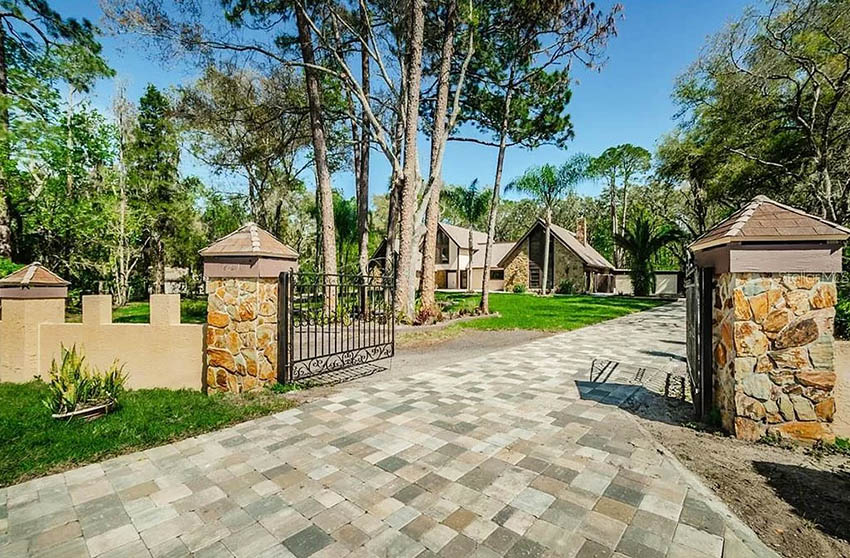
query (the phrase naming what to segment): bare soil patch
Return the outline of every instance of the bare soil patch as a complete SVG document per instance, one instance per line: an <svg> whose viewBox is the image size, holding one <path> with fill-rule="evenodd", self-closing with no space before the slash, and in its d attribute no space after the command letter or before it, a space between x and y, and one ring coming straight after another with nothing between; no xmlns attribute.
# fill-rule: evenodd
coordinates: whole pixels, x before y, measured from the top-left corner
<svg viewBox="0 0 850 558"><path fill-rule="evenodd" d="M692 412L689 404L648 394L628 406L627 410L634 413L651 434L690 470L695 473L769 546L783 556L794 558L822 557L827 558L850 557L850 457L834 454L824 455L816 450L800 447L779 447L758 443L743 442L720 433L698 430L691 420Z"/></svg>

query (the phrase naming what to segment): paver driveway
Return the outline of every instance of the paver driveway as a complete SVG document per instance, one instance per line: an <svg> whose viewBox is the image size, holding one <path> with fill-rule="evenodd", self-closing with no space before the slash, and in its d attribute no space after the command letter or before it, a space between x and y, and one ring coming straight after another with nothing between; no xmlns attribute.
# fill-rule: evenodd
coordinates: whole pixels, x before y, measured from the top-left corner
<svg viewBox="0 0 850 558"><path fill-rule="evenodd" d="M593 384L587 381L591 358L598 356L665 367L683 349L683 305L674 304L438 369L384 382L380 375L342 388L333 396L295 409L206 435L0 490L0 556L71 556L260 556L499 557L577 556L684 557L769 555L769 551L706 493L688 482L683 470L657 449L631 416L617 406L638 387L615 383Z"/></svg>

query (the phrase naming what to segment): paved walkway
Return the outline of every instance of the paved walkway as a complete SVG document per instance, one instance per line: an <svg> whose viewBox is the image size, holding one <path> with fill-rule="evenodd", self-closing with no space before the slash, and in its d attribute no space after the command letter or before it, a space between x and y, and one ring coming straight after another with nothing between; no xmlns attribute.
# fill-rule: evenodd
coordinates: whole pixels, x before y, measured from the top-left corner
<svg viewBox="0 0 850 558"><path fill-rule="evenodd" d="M591 359L598 356L664 368L683 352L683 305L675 304L477 358L452 366L383 382L380 375L346 386L327 399L209 434L0 490L0 556L162 556L399 557L635 557L739 557L769 554L759 541L663 452L619 405L639 387L616 382L613 376L604 384L588 382Z"/></svg>

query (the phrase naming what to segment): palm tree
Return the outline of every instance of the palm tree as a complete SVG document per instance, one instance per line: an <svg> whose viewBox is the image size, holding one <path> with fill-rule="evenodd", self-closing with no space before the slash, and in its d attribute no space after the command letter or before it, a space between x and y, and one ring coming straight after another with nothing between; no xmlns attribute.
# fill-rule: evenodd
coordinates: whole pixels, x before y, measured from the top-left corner
<svg viewBox="0 0 850 558"><path fill-rule="evenodd" d="M634 294L638 296L646 296L654 291L655 283L654 264L656 256L663 247L682 238L682 232L676 227L666 224L660 224L651 216L642 211L622 234L618 233L614 235L615 244L623 249L630 262L630 275L633 286Z"/></svg>
<svg viewBox="0 0 850 558"><path fill-rule="evenodd" d="M490 200L490 190L481 191L478 187L478 182L476 178L468 187L454 186L443 191L441 197L448 206L453 214L462 221L463 225L469 229L468 246L467 277L467 290L472 291L471 271L472 267L473 241L472 227L485 215L489 208Z"/></svg>
<svg viewBox="0 0 850 558"><path fill-rule="evenodd" d="M537 200L544 209L546 226L545 233L542 291L545 296L549 273L549 258L552 218L552 214L557 202L567 195L586 174L587 163L588 159L585 155L578 154L573 156L558 168L549 164L528 169L522 176L507 185L506 191L514 190L526 193Z"/></svg>

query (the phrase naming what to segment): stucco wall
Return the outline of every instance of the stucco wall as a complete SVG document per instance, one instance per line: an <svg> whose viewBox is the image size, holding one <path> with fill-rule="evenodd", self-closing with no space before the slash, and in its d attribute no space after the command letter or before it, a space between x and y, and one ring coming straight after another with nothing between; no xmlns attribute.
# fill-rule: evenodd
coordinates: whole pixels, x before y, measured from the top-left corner
<svg viewBox="0 0 850 558"><path fill-rule="evenodd" d="M448 240L449 254L448 263L439 263L438 260L435 264L435 269L456 270L458 266L459 252L458 246L450 239ZM439 258L439 254L437 254L437 258Z"/></svg>
<svg viewBox="0 0 850 558"><path fill-rule="evenodd" d="M62 345L69 347L75 345L83 350L86 360L96 367L105 368L118 358L128 376L127 386L134 389L155 387L200 389L202 385L203 359L203 325L180 324L180 295L152 295L150 324L111 324L111 297L107 295L83 296L83 323L64 323L64 300L48 300L4 301L2 320L0 326L0 381L25 382L39 374L45 380L52 360L60 356Z"/></svg>
<svg viewBox="0 0 850 558"><path fill-rule="evenodd" d="M674 272L657 272L655 275L656 285L654 294L664 296L674 296L678 294L678 274ZM631 278L627 273L617 273L615 276L615 292L619 294L625 294L630 295L634 293Z"/></svg>
<svg viewBox="0 0 850 558"><path fill-rule="evenodd" d="M49 322L64 323L65 299L4 299L2 303L2 320L0 320L0 381L17 383L30 381L36 375L42 372L39 362L39 350L40 324Z"/></svg>

